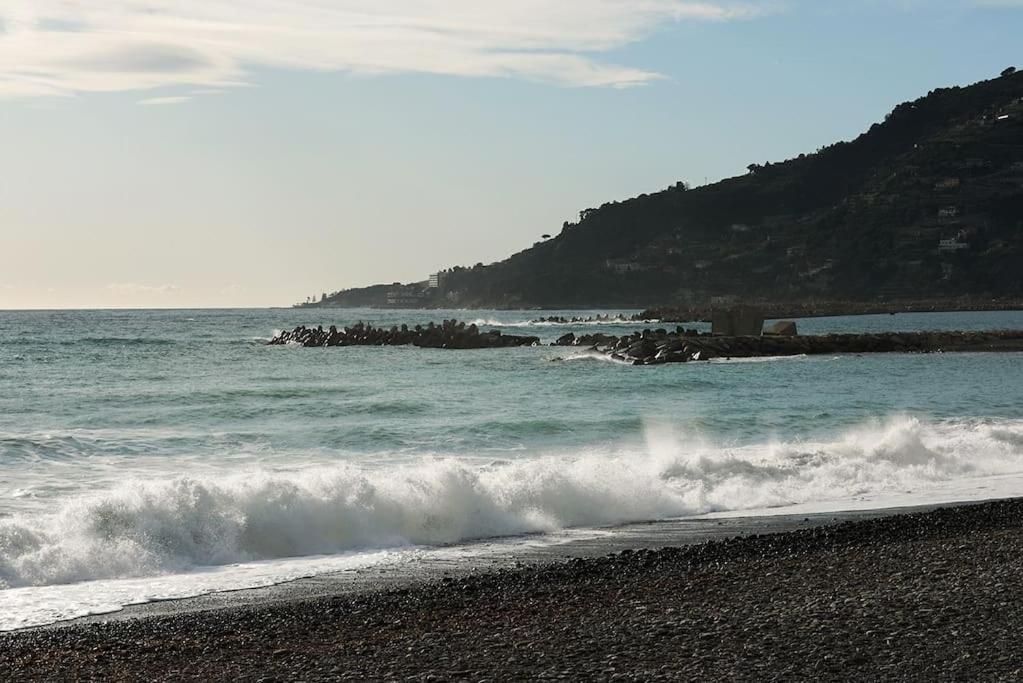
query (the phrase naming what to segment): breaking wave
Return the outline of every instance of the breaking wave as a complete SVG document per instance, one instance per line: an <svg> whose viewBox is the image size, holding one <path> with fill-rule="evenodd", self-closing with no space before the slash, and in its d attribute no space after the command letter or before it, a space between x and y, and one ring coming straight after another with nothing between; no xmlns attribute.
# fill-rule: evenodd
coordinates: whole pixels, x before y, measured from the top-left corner
<svg viewBox="0 0 1023 683"><path fill-rule="evenodd" d="M591 361L602 362L620 365L633 366L632 362L622 358L616 358L609 354L594 350L588 349L584 349L571 353L563 357L556 357L551 359L552 362L585 361Z"/></svg>
<svg viewBox="0 0 1023 683"><path fill-rule="evenodd" d="M0 520L0 587L44 586L94 579L147 576L186 571L195 567L413 545L434 546L476 539L684 516L717 511L758 509L918 490L956 480L1023 474L1023 422L981 420L931 423L908 417L897 417L851 429L833 441L776 443L726 448L650 426L643 447L610 449L577 455L553 454L496 462L437 457L414 464L360 468L351 465L323 467L292 473L257 472L244 476L186 476L164 481L129 481L109 491L67 501L55 515L19 514Z"/></svg>
<svg viewBox="0 0 1023 683"><path fill-rule="evenodd" d="M561 321L551 320L536 320L502 321L490 318L478 318L466 324L476 324L479 327L565 327L569 326L580 327L588 327L604 325L617 326L633 326L647 324L660 324L659 320L633 320L627 317L620 318L572 320Z"/></svg>

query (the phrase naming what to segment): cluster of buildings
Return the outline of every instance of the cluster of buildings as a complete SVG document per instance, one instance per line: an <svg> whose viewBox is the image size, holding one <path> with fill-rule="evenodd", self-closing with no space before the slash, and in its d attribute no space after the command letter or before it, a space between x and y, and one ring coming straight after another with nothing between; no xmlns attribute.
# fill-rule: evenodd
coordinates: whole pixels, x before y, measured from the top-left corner
<svg viewBox="0 0 1023 683"><path fill-rule="evenodd" d="M944 165L944 174L927 173L924 168L912 167L888 169L870 191L849 197L845 211L847 223L891 229L890 245L873 249L879 262L884 261L899 271L891 286L917 292L921 283L936 277L950 281L957 268L963 267L962 256L985 246L985 235L991 219L986 210L990 197L1023 190L1023 162L975 157ZM677 273L682 286L715 294L709 298L714 305L735 304L735 297L722 292L737 291L727 288L727 273L748 272L764 281L767 276L803 290L826 289L840 257L825 258L829 247L808 248L823 227L826 210L806 214L768 216L756 222L730 222L710 240L695 240L691 231L679 231L624 257L605 259L605 271L619 277L651 271Z"/></svg>
<svg viewBox="0 0 1023 683"><path fill-rule="evenodd" d="M396 282L386 291L385 306L399 308L419 308L434 302L440 290L443 281L444 273L438 272L429 275L428 279L424 282L406 285Z"/></svg>

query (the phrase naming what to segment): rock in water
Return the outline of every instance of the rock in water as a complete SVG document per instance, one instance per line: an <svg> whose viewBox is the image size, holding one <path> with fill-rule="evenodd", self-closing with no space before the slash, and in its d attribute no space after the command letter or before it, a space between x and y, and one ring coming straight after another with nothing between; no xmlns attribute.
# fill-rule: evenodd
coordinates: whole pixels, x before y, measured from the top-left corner
<svg viewBox="0 0 1023 683"><path fill-rule="evenodd" d="M556 340L555 345L560 346L570 346L574 344L576 339L575 334L570 332L560 337Z"/></svg>

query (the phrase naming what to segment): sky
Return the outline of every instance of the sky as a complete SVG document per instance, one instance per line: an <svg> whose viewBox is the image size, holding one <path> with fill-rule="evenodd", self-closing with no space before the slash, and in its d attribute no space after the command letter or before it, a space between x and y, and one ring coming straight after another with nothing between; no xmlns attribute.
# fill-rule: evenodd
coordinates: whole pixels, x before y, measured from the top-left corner
<svg viewBox="0 0 1023 683"><path fill-rule="evenodd" d="M942 87L989 79L1011 64L1023 67L1023 0L706 0L4 0L0 5L0 309L43 308L284 306L321 293L380 282L417 281L444 267L498 261L577 218L580 210L686 181L695 186L742 173L748 163L784 159L860 134L897 104Z"/></svg>

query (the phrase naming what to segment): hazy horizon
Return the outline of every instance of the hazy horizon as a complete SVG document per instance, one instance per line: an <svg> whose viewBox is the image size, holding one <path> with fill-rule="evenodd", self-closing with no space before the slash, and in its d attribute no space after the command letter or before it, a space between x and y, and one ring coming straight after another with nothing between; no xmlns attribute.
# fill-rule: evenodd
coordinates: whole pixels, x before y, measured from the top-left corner
<svg viewBox="0 0 1023 683"><path fill-rule="evenodd" d="M279 0L250 7L224 0L174 2L122 0L95 9L44 0L0 10L0 230L0 309L278 307L334 290L383 282L421 280L441 268L500 260L559 230L583 209L686 181L696 186L743 173L748 163L781 160L860 134L897 104L935 89L990 78L1015 62L1023 3L1015 0L942 0L938 2L681 2L677 0L445 3Z"/></svg>

